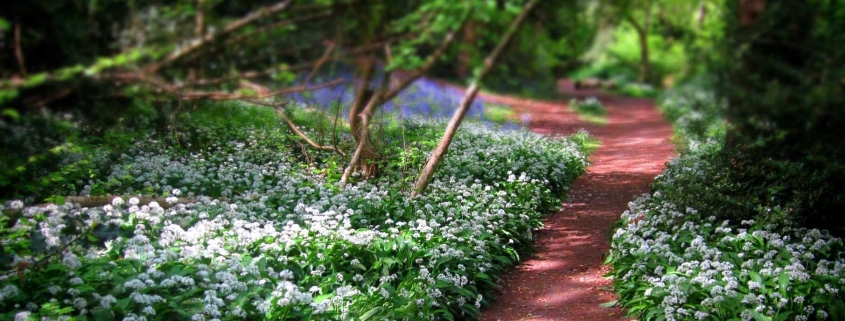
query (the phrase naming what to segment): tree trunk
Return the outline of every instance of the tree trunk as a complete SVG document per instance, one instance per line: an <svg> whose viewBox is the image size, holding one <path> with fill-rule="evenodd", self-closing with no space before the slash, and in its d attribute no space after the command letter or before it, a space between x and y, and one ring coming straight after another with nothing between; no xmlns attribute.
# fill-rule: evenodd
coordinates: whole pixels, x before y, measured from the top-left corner
<svg viewBox="0 0 845 321"><path fill-rule="evenodd" d="M648 80L648 76L650 71L649 60L648 37L648 31L638 31L639 36L640 50L640 64L638 80L639 83L644 83Z"/></svg>
<svg viewBox="0 0 845 321"><path fill-rule="evenodd" d="M350 126L350 130L357 143L361 140L360 131L361 123L359 115L363 110L373 93L369 86L375 66L375 59L369 56L360 59L361 77L357 86L355 98L349 111L348 120Z"/></svg>
<svg viewBox="0 0 845 321"><path fill-rule="evenodd" d="M697 28L701 29L706 19L708 11L707 9L706 2L702 1L699 5L697 12L696 19Z"/></svg>
<svg viewBox="0 0 845 321"><path fill-rule="evenodd" d="M457 76L460 78L465 79L469 77L471 72L470 67L472 55L470 50L466 49L476 45L477 38L475 32L475 24L471 22L468 22L464 29L462 37L463 44L465 48L458 53L458 61Z"/></svg>
<svg viewBox="0 0 845 321"><path fill-rule="evenodd" d="M425 63L396 85L391 88L391 73L387 72L378 89L367 101L363 95L359 95L355 105L350 112L350 123L356 122L357 131L354 127L351 131L360 138L349 165L344 171L340 183L340 188L345 188L352 173L357 170L364 170L366 176L371 176L377 172L377 167L372 161L377 156L369 139L369 123L377 108L386 102L394 98L414 81L419 78L437 62L456 37L456 33L461 30L469 18L469 13L462 21L458 29L449 33L439 47L428 58ZM361 107L366 100L367 104L362 110Z"/></svg>
<svg viewBox="0 0 845 321"><path fill-rule="evenodd" d="M381 84L377 90L368 101L366 107L354 118L359 118L359 126L360 130L357 134L360 138L355 151L350 161L350 165L345 169L340 181L340 188L345 188L352 173L356 171L363 171L365 176L369 177L377 172L377 166L373 162L377 156L369 139L369 129L370 121L376 108L382 104L390 82L390 73L385 74Z"/></svg>
<svg viewBox="0 0 845 321"><path fill-rule="evenodd" d="M437 167L442 160L457 130L475 98L480 88L480 83L492 68L503 50L509 43L529 13L540 0L532 0L526 4L521 12L512 23L500 42L497 46L486 58L481 72L468 88L462 101L449 123L439 144L433 151L414 186L411 196L415 197L425 191Z"/></svg>
<svg viewBox="0 0 845 321"><path fill-rule="evenodd" d="M639 40L640 50L640 62L638 80L639 83L645 83L648 79L650 71L648 43L648 35L650 27L651 17L651 1L646 1L643 9L644 17L643 23L641 24L628 13L625 18L637 32Z"/></svg>

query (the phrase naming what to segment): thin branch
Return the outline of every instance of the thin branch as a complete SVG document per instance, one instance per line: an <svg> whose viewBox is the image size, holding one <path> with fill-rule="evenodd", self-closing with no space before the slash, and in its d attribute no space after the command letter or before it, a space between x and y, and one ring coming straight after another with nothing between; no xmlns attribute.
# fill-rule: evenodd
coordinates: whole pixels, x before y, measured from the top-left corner
<svg viewBox="0 0 845 321"><path fill-rule="evenodd" d="M321 67L328 61L332 53L336 47L336 42L331 42L327 47L320 59L314 64L314 68L312 70L303 82L305 84L309 83L316 75Z"/></svg>
<svg viewBox="0 0 845 321"><path fill-rule="evenodd" d="M335 146L320 145L312 140L303 132L299 128L284 112L282 106L285 104L275 104L259 101L261 100L249 99L242 99L245 101L254 104L262 106L274 108L286 124L294 133L305 141L311 146L317 149L330 150L335 152L342 157L346 157L346 154Z"/></svg>
<svg viewBox="0 0 845 321"><path fill-rule="evenodd" d="M333 86L344 82L344 78L338 78L324 83L313 85L304 84L299 86L280 89L278 90L255 94L247 94L226 92L214 91L183 91L178 89L177 85L171 84L152 76L144 74L116 74L109 77L116 79L129 82L134 81L145 83L152 86L159 91L175 96L182 100L195 100L200 99L223 100L252 99L261 99L273 96L316 90Z"/></svg>
<svg viewBox="0 0 845 321"><path fill-rule="evenodd" d="M346 157L346 154L334 146L322 145L318 144L312 140L296 126L296 125L284 112L281 106L275 106L277 113L294 133L301 138L307 143L311 146L317 149L327 150L331 150L335 152L342 157Z"/></svg>
<svg viewBox="0 0 845 321"><path fill-rule="evenodd" d="M386 92L383 98L384 102L389 101L394 98L412 83L424 75L438 60L445 52L454 41L458 32L463 29L469 19L470 14L468 13L457 29L450 32L444 39L440 46L429 57L423 65L413 71L411 75L401 81L398 85Z"/></svg>
<svg viewBox="0 0 845 321"><path fill-rule="evenodd" d="M175 84L171 87L174 89L180 89L190 87L206 86L219 84L230 81L244 79L251 79L271 74L275 72L279 72L299 70L305 69L313 65L312 63L304 63L292 66L282 66L260 71L247 71L232 75L222 77L207 79L199 79L193 82L179 84Z"/></svg>
<svg viewBox="0 0 845 321"><path fill-rule="evenodd" d="M252 31L232 37L225 42L225 46L232 46L242 41L253 37L254 36L279 27L296 23L305 22L334 16L335 12L329 11L325 12L308 15L280 21L264 26L258 28Z"/></svg>
<svg viewBox="0 0 845 321"><path fill-rule="evenodd" d="M219 92L204 92L200 91L186 92L177 95L182 99L187 100L203 99L220 100L253 99L260 99L275 96L321 89L337 85L346 81L342 77L331 81L315 85L310 85L304 84L296 87L286 88L265 93L255 94L243 94Z"/></svg>
<svg viewBox="0 0 845 321"><path fill-rule="evenodd" d="M188 45L182 48L177 49L172 52L165 58L161 61L148 67L146 71L150 73L154 73L163 67L200 48L224 35L231 33L244 27L264 17L281 12L290 7L294 0L285 0L270 6L263 7L256 10L242 18L228 24L219 32L215 33L208 33L203 37L195 39Z"/></svg>

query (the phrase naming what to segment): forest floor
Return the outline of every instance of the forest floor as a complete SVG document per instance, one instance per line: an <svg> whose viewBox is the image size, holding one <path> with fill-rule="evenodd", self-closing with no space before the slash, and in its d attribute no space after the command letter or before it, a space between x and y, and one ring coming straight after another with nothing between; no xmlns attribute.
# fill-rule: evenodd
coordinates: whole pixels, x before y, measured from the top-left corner
<svg viewBox="0 0 845 321"><path fill-rule="evenodd" d="M607 271L603 265L604 257L609 249L611 226L628 207L628 203L641 194L648 192L651 183L674 153L674 147L671 141L673 129L656 108L652 100L621 97L594 90L575 90L570 81L562 80L559 84L562 96L580 98L597 97L608 110L606 126L585 122L563 102L540 101L485 94L480 96L485 102L509 105L520 118L527 117L530 129L535 132L551 135L570 135L583 128L602 143L591 156L587 173L576 180L570 194L561 211L550 216L545 221L545 227L537 232L535 252L503 276L503 287L490 306L484 309L480 317L482 321L506 321L527 320L536 321L569 320L587 321L602 320L628 320L619 307L604 308L599 305L615 299L611 286L611 281L602 277Z"/></svg>

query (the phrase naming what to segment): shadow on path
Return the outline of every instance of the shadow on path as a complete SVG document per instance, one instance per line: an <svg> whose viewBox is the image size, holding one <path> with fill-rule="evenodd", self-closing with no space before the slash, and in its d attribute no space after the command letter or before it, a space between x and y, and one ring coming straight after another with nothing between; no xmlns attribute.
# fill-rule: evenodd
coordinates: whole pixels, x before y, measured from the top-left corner
<svg viewBox="0 0 845 321"><path fill-rule="evenodd" d="M619 97L595 91L576 91L563 80L560 85L562 93L569 97L597 96L608 110L608 124L604 126L585 123L562 102L542 102L491 95L481 95L485 101L510 105L518 114L528 115L531 131L552 135L570 135L583 128L601 141L601 145L590 158L591 163L587 173L577 179L562 210L546 219L545 227L537 233L536 252L504 276L505 284L491 306L484 309L480 317L482 321L545 320L627 320L619 308L601 308L599 304L613 300L614 296L610 289L611 281L601 278L607 271L602 265L605 254L608 250L611 226L627 208L627 204L639 195L648 191L653 178L661 172L665 162L675 153L671 141L672 129L655 107L651 100Z"/></svg>

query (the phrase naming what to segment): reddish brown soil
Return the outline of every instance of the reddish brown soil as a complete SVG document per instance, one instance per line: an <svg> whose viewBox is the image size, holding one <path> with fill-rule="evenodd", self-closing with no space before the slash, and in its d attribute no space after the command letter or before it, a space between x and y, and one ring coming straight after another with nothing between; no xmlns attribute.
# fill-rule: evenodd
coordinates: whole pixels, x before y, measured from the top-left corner
<svg viewBox="0 0 845 321"><path fill-rule="evenodd" d="M481 321L548 320L627 320L619 308L601 308L599 304L613 300L611 281L601 277L608 271L603 265L604 255L608 251L611 226L637 195L647 192L654 177L660 173L665 163L673 154L674 148L671 142L672 129L657 110L651 100L619 97L591 90L576 91L569 81L560 81L562 94L572 97L597 97L608 109L608 123L604 126L585 123L562 102L542 102L484 94L480 97L486 101L509 105L519 114L528 116L530 130L546 134L572 134L582 127L601 141L601 145L590 158L591 163L586 174L577 179L562 210L546 219L544 228L538 232L535 253L504 276L504 285L494 302L480 316Z"/></svg>

